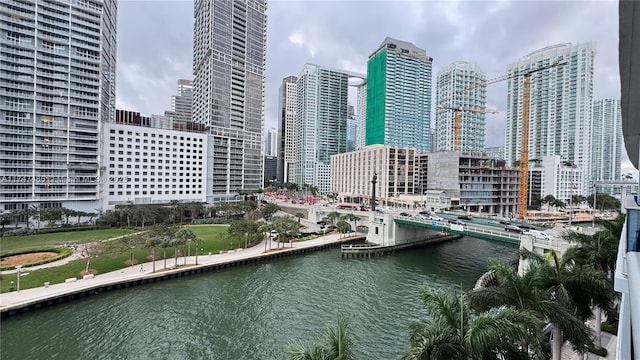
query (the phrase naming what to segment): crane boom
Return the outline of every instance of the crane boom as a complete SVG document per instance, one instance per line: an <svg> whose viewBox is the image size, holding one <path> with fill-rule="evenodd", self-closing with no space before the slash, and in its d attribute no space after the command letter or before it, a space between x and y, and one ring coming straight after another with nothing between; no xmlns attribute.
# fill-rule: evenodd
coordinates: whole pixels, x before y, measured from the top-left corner
<svg viewBox="0 0 640 360"><path fill-rule="evenodd" d="M530 90L530 78L531 74L525 74L523 80L523 98L522 121L522 137L520 153L519 168L520 175L519 184L519 195L517 217L522 219L526 218L527 214L528 184L528 163L529 159L528 152L529 142L528 136L529 132Z"/></svg>
<svg viewBox="0 0 640 360"><path fill-rule="evenodd" d="M496 110L484 108L472 107L453 107L442 105L438 105L436 109L446 109L454 111L454 122L453 131L454 135L453 144L453 151L460 151L460 144L461 122L461 112L464 111L479 113L489 113L496 114L499 112Z"/></svg>
<svg viewBox="0 0 640 360"><path fill-rule="evenodd" d="M522 72L515 72L465 87L464 90L469 90L517 77L522 76L523 80L522 138L520 151L519 170L520 175L518 204L517 217L521 218L525 218L527 214L528 184L528 164L529 158L528 154L529 144L529 123L530 101L530 93L531 75L537 72L567 64L566 60L562 62L558 60L550 64L535 69Z"/></svg>

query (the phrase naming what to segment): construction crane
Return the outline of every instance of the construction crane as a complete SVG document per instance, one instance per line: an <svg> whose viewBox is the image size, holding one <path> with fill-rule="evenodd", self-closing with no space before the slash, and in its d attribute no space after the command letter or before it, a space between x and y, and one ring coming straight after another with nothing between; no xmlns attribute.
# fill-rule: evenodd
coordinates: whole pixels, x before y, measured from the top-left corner
<svg viewBox="0 0 640 360"><path fill-rule="evenodd" d="M489 113L496 114L499 112L496 110L483 108L469 107L453 107L442 105L438 105L436 109L443 109L452 110L454 113L454 124L453 151L460 151L460 144L461 122L461 112L465 111L469 112L482 113Z"/></svg>
<svg viewBox="0 0 640 360"><path fill-rule="evenodd" d="M539 68L522 72L516 72L498 77L493 79L466 87L465 90L470 90L479 87L484 87L491 84L522 76L523 78L523 89L522 102L523 106L522 113L522 139L520 152L519 169L520 176L519 189L518 211L516 217L523 219L527 216L528 171L528 165L529 159L528 155L529 143L529 122L530 100L530 93L531 75L534 73L556 67L566 65L567 62L556 61L551 64L546 65Z"/></svg>

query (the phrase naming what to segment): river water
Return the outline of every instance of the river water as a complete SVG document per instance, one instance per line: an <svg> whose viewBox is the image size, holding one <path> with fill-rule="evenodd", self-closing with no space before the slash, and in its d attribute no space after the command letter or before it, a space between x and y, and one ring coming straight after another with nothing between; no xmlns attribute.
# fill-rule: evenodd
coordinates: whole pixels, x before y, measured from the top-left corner
<svg viewBox="0 0 640 360"><path fill-rule="evenodd" d="M420 289L424 284L436 287L470 289L485 270L488 259L514 260L517 256L515 249L477 239L466 237L452 242L373 258L342 259L339 250L329 250L209 273L111 292L5 319L0 326L0 359L286 359L288 347L295 342L316 343L323 341L326 326L335 326L337 313L343 314L348 319L358 359L399 359L406 351L410 324L426 315L420 301Z"/></svg>

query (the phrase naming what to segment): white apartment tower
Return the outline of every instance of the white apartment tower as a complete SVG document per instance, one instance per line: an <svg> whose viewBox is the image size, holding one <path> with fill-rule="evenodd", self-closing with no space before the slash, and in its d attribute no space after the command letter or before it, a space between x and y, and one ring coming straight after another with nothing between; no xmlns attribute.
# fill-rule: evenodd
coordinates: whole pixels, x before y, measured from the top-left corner
<svg viewBox="0 0 640 360"><path fill-rule="evenodd" d="M279 102L280 116L279 123L280 147L278 157L278 178L285 182L289 182L293 177L293 165L295 157L295 150L294 145L295 123L297 100L297 94L296 89L298 80L296 76L289 76L283 79L279 92Z"/></svg>
<svg viewBox="0 0 640 360"><path fill-rule="evenodd" d="M621 169L622 137L622 121L620 99L604 99L602 100L594 100L593 105L592 142L592 158L591 173L592 181L619 181Z"/></svg>
<svg viewBox="0 0 640 360"><path fill-rule="evenodd" d="M89 0L67 1L41 0L37 1L3 1L0 7L0 63L0 192L0 212L39 204L46 207L61 206L83 211L94 211L99 197L98 187L101 176L99 156L100 140L100 123L111 121L115 116L116 22L117 4L115 0Z"/></svg>
<svg viewBox="0 0 640 360"><path fill-rule="evenodd" d="M298 77L297 88L297 104L295 126L295 152L294 175L293 181L299 185L308 184L316 186L320 193L327 193L330 189L330 156L346 152L347 136L348 100L349 77L355 77L365 79L366 75L350 73L345 71L326 68L311 64L306 64Z"/></svg>
<svg viewBox="0 0 640 360"><path fill-rule="evenodd" d="M212 170L207 176L211 180L212 188L208 190L209 200L231 198L241 189L258 189L263 187L262 135L264 120L264 101L266 41L266 0L229 1L195 0L194 5L194 46L193 69L195 77L193 87L193 120L207 126L213 138L209 151L213 158Z"/></svg>
<svg viewBox="0 0 640 360"><path fill-rule="evenodd" d="M367 91L367 87L366 82L357 87L356 118L356 133L355 148L356 150L364 148L366 143L366 109Z"/></svg>
<svg viewBox="0 0 640 360"><path fill-rule="evenodd" d="M437 74L436 105L443 108L436 108L436 151L454 151L454 111L450 108L459 108L471 110L484 110L486 106L486 87L482 86L467 90L464 88L486 81L486 76L477 64L459 61L447 65ZM477 111L464 111L460 111L460 151L483 151L485 146L485 113Z"/></svg>
<svg viewBox="0 0 640 360"><path fill-rule="evenodd" d="M531 82L529 126L529 159L541 159L545 156L559 155L564 162L574 164L586 175L576 191L577 194L585 194L589 191L588 187L591 163L591 134L593 86L593 64L595 51L593 43L585 43L580 45L562 44L546 47L530 54L508 67L508 74L521 74L550 65L557 61L566 65L553 67L533 73L530 78ZM506 129L505 134L505 159L510 165L519 160L522 135L523 76L515 76L508 80Z"/></svg>

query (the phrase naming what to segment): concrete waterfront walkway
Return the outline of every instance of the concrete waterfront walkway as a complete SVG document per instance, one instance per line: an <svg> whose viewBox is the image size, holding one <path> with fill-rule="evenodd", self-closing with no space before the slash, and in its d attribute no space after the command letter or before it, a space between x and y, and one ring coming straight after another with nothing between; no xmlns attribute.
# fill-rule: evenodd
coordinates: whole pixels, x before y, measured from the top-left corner
<svg viewBox="0 0 640 360"><path fill-rule="evenodd" d="M176 273L192 269L202 268L217 264L223 264L227 262L260 257L275 252L283 253L293 250L317 247L334 243L339 243L364 236L360 234L345 237L341 234L333 234L314 239L286 244L275 242L270 239L250 248L231 251L220 254L206 254L197 256L198 265L195 265L196 255L186 257L186 266L184 257L178 257L176 268L174 258L165 259L168 268L164 269L165 260L155 260L156 273L152 272L153 262L142 263L107 273L101 274L86 278L68 279L65 283L55 284L0 294L0 313L68 294L112 284L117 284L138 279L151 278L163 274ZM280 249L276 250L279 244Z"/></svg>

